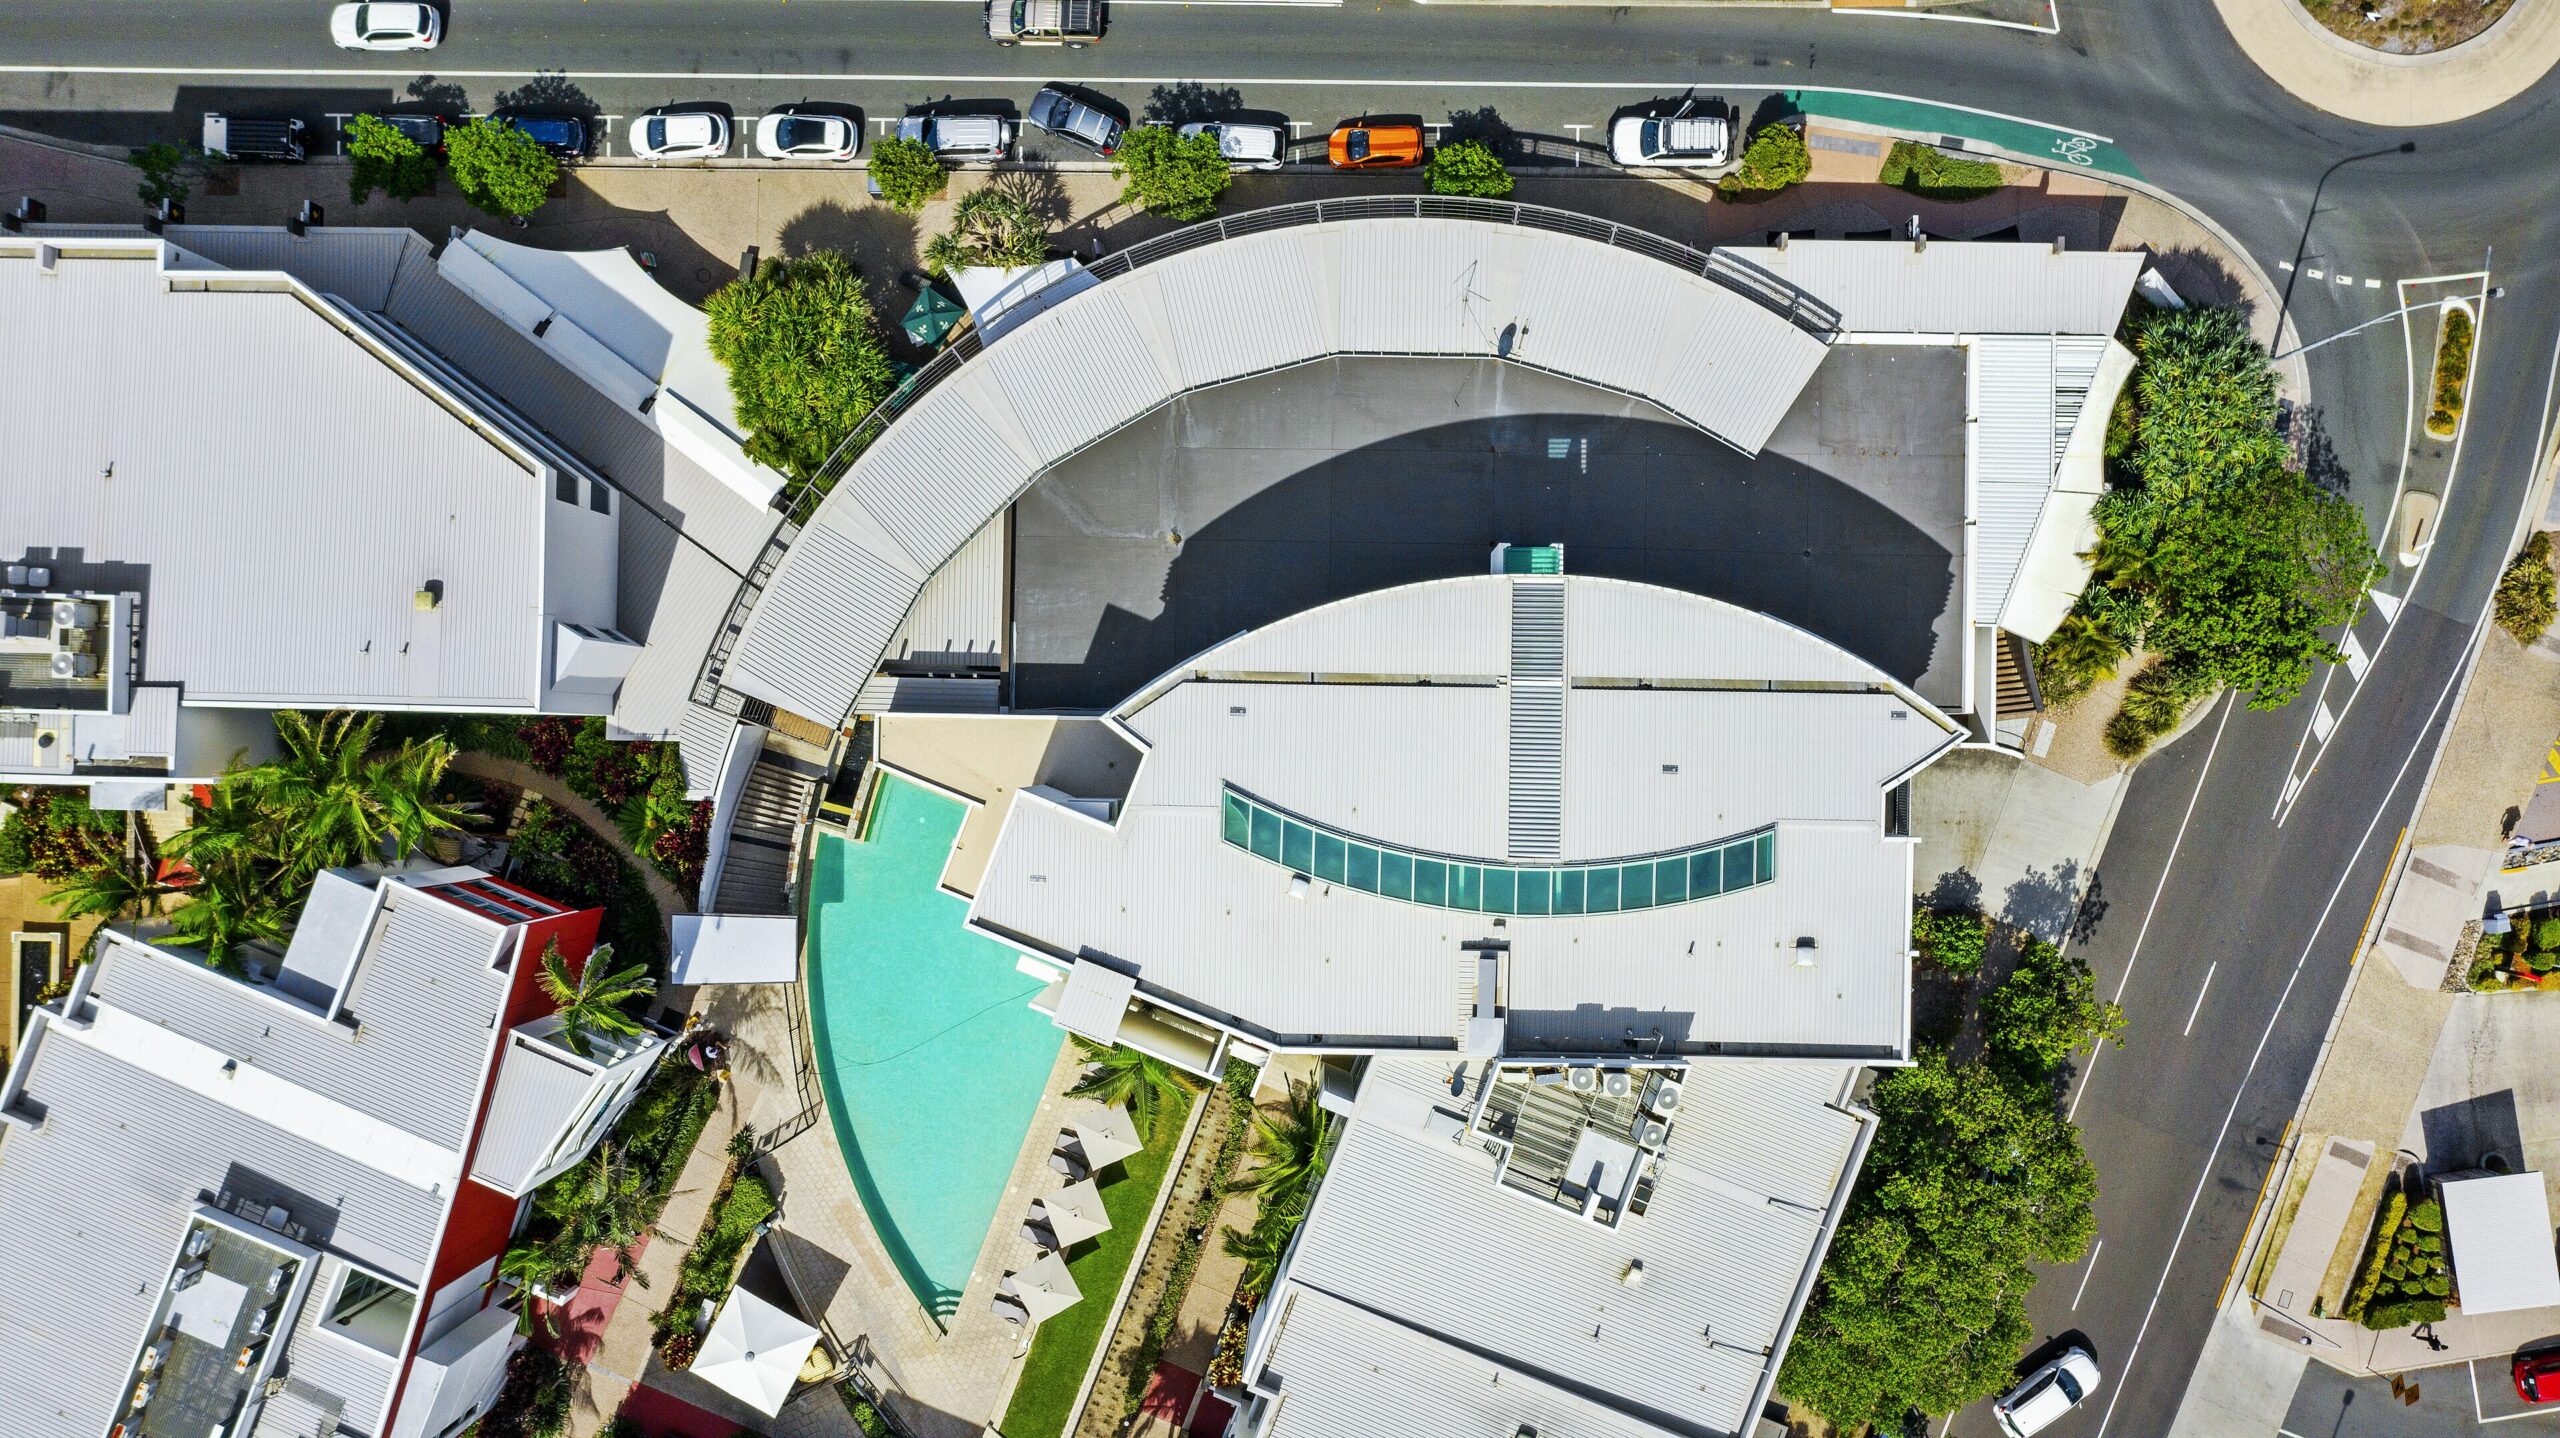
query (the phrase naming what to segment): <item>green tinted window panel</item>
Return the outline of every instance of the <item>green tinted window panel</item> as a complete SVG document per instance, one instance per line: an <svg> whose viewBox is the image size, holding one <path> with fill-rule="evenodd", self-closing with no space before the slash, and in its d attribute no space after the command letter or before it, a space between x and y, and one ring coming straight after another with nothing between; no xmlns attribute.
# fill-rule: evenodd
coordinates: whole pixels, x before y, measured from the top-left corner
<svg viewBox="0 0 2560 1438"><path fill-rule="evenodd" d="M1578 915L1584 912L1586 877L1582 870L1560 870L1553 875L1551 912L1558 915Z"/></svg>
<svg viewBox="0 0 2560 1438"><path fill-rule="evenodd" d="M1472 911L1482 909L1482 870L1477 866L1452 864L1450 868L1450 891L1448 907Z"/></svg>
<svg viewBox="0 0 2560 1438"><path fill-rule="evenodd" d="M1347 849L1346 841L1334 835L1318 833L1315 839L1313 876L1329 882L1340 883L1345 881Z"/></svg>
<svg viewBox="0 0 2560 1438"><path fill-rule="evenodd" d="M1694 899L1713 897L1721 893L1721 850L1707 849L1692 855L1689 861L1688 893Z"/></svg>
<svg viewBox="0 0 2560 1438"><path fill-rule="evenodd" d="M1447 883L1448 865L1438 860L1416 859L1414 863L1414 902L1437 907L1445 907L1447 903Z"/></svg>
<svg viewBox="0 0 2560 1438"><path fill-rule="evenodd" d="M1382 851L1380 892L1387 897L1411 901L1414 895L1413 876L1415 862L1410 855L1391 851Z"/></svg>
<svg viewBox="0 0 2560 1438"><path fill-rule="evenodd" d="M1307 825L1284 820L1283 831L1282 862L1287 866L1300 872L1312 872L1314 832Z"/></svg>
<svg viewBox="0 0 2560 1438"><path fill-rule="evenodd" d="M1774 832L1764 832L1753 841L1757 862L1756 871L1758 882L1768 882L1774 879Z"/></svg>
<svg viewBox="0 0 2560 1438"><path fill-rule="evenodd" d="M1629 910L1653 906L1653 867L1651 863L1640 862L1623 866L1621 870L1620 889L1620 910Z"/></svg>
<svg viewBox="0 0 2560 1438"><path fill-rule="evenodd" d="M1347 881L1351 887L1368 892L1377 892L1379 885L1380 851L1372 846L1354 843L1348 847Z"/></svg>
<svg viewBox="0 0 2560 1438"><path fill-rule="evenodd" d="M1484 908L1485 912L1509 914L1515 911L1517 871L1501 867L1487 867L1483 872Z"/></svg>
<svg viewBox="0 0 2560 1438"><path fill-rule="evenodd" d="M1727 892L1751 886L1757 882L1753 872L1753 846L1748 842L1730 845L1724 850L1725 888Z"/></svg>
<svg viewBox="0 0 2560 1438"><path fill-rule="evenodd" d="M1223 798L1222 811L1223 838L1228 844L1238 847L1249 847L1251 818L1251 808L1241 797L1229 791Z"/></svg>
<svg viewBox="0 0 2560 1438"><path fill-rule="evenodd" d="M1523 915L1545 915L1550 913L1550 871L1526 869L1518 872L1518 883L1516 912Z"/></svg>
<svg viewBox="0 0 2560 1438"><path fill-rule="evenodd" d="M1270 811L1256 808L1252 815L1251 851L1260 857L1276 862L1280 862L1282 842L1283 821Z"/></svg>
<svg viewBox="0 0 2560 1438"><path fill-rule="evenodd" d="M1620 871L1615 867L1587 869L1586 912L1593 914L1613 913L1619 910L1619 887Z"/></svg>
<svg viewBox="0 0 2560 1438"><path fill-rule="evenodd" d="M1654 892L1657 905L1684 902L1688 897L1686 884L1687 864L1686 859L1674 858L1658 861L1654 867Z"/></svg>

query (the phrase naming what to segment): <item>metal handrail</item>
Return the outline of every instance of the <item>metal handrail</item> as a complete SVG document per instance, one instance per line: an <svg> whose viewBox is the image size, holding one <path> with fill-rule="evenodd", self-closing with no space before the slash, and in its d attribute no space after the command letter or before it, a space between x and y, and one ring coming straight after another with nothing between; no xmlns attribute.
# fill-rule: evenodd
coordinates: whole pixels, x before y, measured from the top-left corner
<svg viewBox="0 0 2560 1438"><path fill-rule="evenodd" d="M1702 250L1640 229L1569 211L1509 201L1437 195L1393 195L1311 200L1218 217L1149 238L1083 267L1099 283L1206 245L1273 230L1370 219L1448 219L1544 230L1624 249L1719 284L1827 343L1842 331L1840 312L1765 269L1717 250ZM811 480L786 486L771 502L783 518L743 582L697 676L695 702L716 706L724 667L749 614L784 553L833 487L888 424L983 351L985 341L973 327L904 381L846 434Z"/></svg>

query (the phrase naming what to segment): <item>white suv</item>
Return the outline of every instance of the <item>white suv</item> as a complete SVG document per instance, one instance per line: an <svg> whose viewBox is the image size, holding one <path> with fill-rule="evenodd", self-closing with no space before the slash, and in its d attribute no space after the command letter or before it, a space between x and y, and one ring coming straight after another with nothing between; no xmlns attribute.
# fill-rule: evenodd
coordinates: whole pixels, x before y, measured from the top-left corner
<svg viewBox="0 0 2560 1438"><path fill-rule="evenodd" d="M368 51L393 51L434 49L440 38L440 16L431 6L417 3L349 3L336 6L331 15L332 39L339 48Z"/></svg>
<svg viewBox="0 0 2560 1438"><path fill-rule="evenodd" d="M1618 165L1636 168L1711 168L1724 165L1731 159L1731 125L1714 107L1691 98L1669 113L1621 115L1610 129L1610 156Z"/></svg>
<svg viewBox="0 0 2560 1438"><path fill-rule="evenodd" d="M2011 1438L2031 1438L2080 1405L2101 1386L2101 1374L2089 1352L2074 1346L2032 1373L2024 1381L1992 1405L2000 1429Z"/></svg>

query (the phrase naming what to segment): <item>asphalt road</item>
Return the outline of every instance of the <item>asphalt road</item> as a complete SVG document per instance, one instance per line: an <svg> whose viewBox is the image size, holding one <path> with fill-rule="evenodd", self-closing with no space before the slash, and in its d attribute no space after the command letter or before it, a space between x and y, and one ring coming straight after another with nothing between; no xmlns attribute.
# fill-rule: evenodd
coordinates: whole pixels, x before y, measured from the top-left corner
<svg viewBox="0 0 2560 1438"><path fill-rule="evenodd" d="M976 6L940 0L708 7L695 0L453 0L448 40L424 77L411 57L348 56L327 47L321 4L204 0L98 6L0 0L0 93L0 121L96 139L189 138L200 111L329 113L424 95L459 109L543 97L622 116L661 102L709 99L750 111L803 97L859 104L876 120L913 103L980 97L1020 102L1053 77L1089 83L1137 114L1193 92L1324 127L1347 114L1408 112L1435 121L1490 105L1517 131L1587 137L1619 104L1689 88L1849 87L2005 112L2110 137L2153 184L2212 217L2291 291L2288 311L2304 337L2327 335L2396 305L2389 281L2484 269L2508 292L2488 309L2466 447L2432 555L2355 702L2281 826L2273 812L2305 724L2304 712L2221 712L2139 771L2102 865L2086 952L2132 1015L2125 1048L2100 1056L2074 1096L2101 1182L2096 1260L2049 1276L2031 1305L2042 1332L2087 1341L2110 1376L2100 1400L2055 1433L2167 1433L2278 1136L2296 1103L2399 828L2412 810L2483 600L2508 551L2545 422L2560 300L2544 219L2560 163L2560 83L2461 124L2420 132L2387 131L2327 116L2277 90L2234 47L2207 0L2069 0L2060 38L1904 19L1716 10L1366 4L1341 8L1121 5L1107 41L1086 52L1001 51L984 40ZM2393 325L2309 355L2312 389L2349 493L2379 523L2398 470L2409 378ZM2386 279L2382 290L2304 280L2310 268ZM1957 1430L1988 1432L1978 1409Z"/></svg>

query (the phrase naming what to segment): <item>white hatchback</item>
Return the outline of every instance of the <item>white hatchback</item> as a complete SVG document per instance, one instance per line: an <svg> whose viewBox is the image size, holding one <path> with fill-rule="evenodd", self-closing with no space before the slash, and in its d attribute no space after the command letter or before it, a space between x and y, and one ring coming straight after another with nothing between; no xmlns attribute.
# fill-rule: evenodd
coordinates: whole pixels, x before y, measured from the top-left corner
<svg viewBox="0 0 2560 1438"><path fill-rule="evenodd" d="M754 148L759 155L774 160L849 160L857 156L862 134L854 121L838 114L787 107L761 116L754 132Z"/></svg>
<svg viewBox="0 0 2560 1438"><path fill-rule="evenodd" d="M2001 1430L2013 1438L2031 1438L2071 1411L2096 1392L2103 1380L2091 1354L2075 1346L2042 1366L1992 1406Z"/></svg>
<svg viewBox="0 0 2560 1438"><path fill-rule="evenodd" d="M1282 168L1289 138L1283 128L1273 124L1228 121L1187 122L1177 132L1184 137L1207 134L1217 139L1222 155L1233 168L1273 171Z"/></svg>
<svg viewBox="0 0 2560 1438"><path fill-rule="evenodd" d="M630 147L637 158L657 160L716 159L725 155L731 139L727 118L713 110L674 110L648 113L635 120L630 130Z"/></svg>
<svg viewBox="0 0 2560 1438"><path fill-rule="evenodd" d="M338 48L368 51L401 51L433 49L440 39L441 18L432 6L414 3L349 3L336 6L331 15L331 35Z"/></svg>

